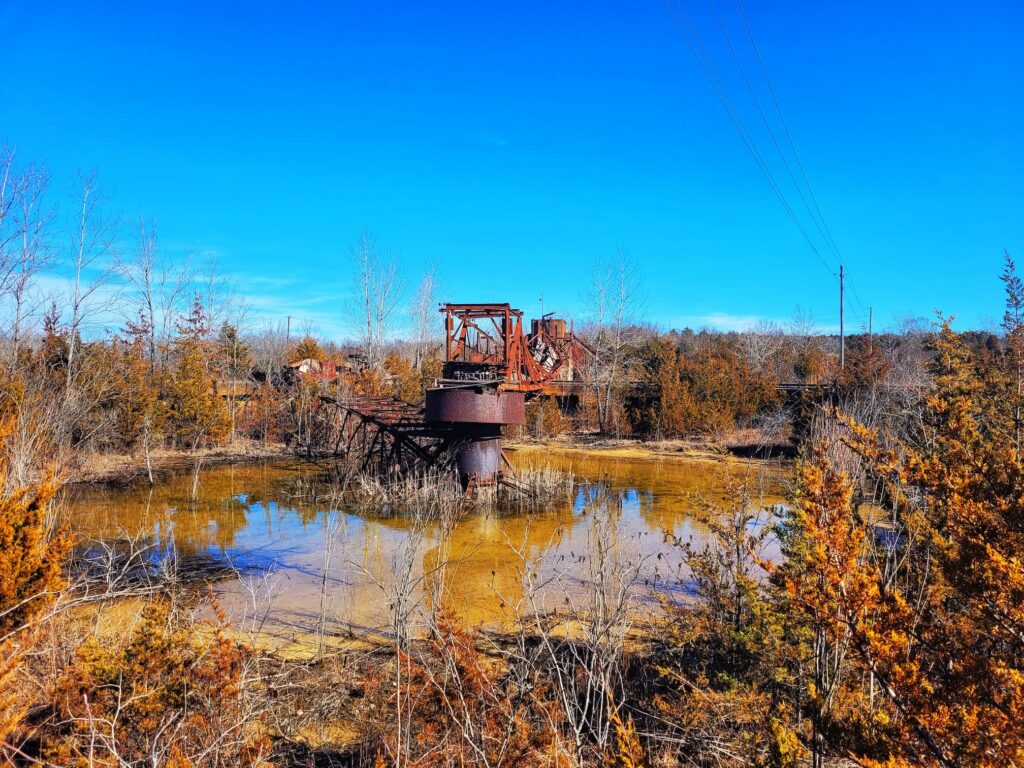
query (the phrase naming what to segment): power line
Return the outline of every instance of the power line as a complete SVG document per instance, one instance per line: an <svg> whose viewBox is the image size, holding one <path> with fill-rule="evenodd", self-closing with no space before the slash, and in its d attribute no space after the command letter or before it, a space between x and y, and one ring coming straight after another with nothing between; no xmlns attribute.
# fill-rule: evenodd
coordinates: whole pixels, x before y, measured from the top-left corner
<svg viewBox="0 0 1024 768"><path fill-rule="evenodd" d="M772 84L758 47L742 0L736 0L754 54L778 115L795 160L815 208L824 228L824 233L833 251L842 263L842 258L821 209L795 144L788 122L785 117L775 90Z"/></svg>
<svg viewBox="0 0 1024 768"><path fill-rule="evenodd" d="M819 207L815 204L818 215L815 215L801 185L798 181L756 93L721 15L715 0L707 0L713 12L723 36L738 70L784 167L807 212L826 245L830 247L839 262L842 263L842 259L827 229ZM805 173L803 175L809 193L814 196ZM791 139L790 144L793 149L794 158L800 162ZM776 108L780 115L782 114L777 100L775 100ZM762 64L762 72L767 80L767 76Z"/></svg>
<svg viewBox="0 0 1024 768"><path fill-rule="evenodd" d="M861 300L858 292L857 292L855 283L850 279L849 272L846 272L846 278L855 302L857 306L853 306L851 307L858 316L862 324L865 322L864 312L867 310L864 304Z"/></svg>
<svg viewBox="0 0 1024 768"><path fill-rule="evenodd" d="M749 94L793 186L822 239L840 264L840 273L845 269L845 262L832 235L800 158L779 101L769 78L743 7L742 0L737 0L751 45L784 130L795 161L804 183L800 184L768 118L729 33L715 0L707 0L716 21ZM863 323L864 306L847 270L845 277L857 306L850 306ZM807 187L807 195L804 194L803 186ZM814 205L813 210L807 196Z"/></svg>
<svg viewBox="0 0 1024 768"><path fill-rule="evenodd" d="M814 254L830 274L835 278L835 270L824 258L783 193L730 96L726 87L703 45L697 32L680 0L672 0L672 5L666 0L666 4L687 45L744 143L771 188L794 224Z"/></svg>
<svg viewBox="0 0 1024 768"><path fill-rule="evenodd" d="M798 180L756 92L726 26L715 0L707 0L745 85L789 177L806 211L825 246L838 263L838 272L826 259L796 212L777 180L729 92L684 5L684 0L666 0L666 4L690 51L740 137L778 200L814 255L838 282L846 281L855 302L850 307L864 323L864 304L846 268L846 264L824 215L796 146L795 141L758 47L742 0L737 2L750 44L777 114L803 185Z"/></svg>
<svg viewBox="0 0 1024 768"><path fill-rule="evenodd" d="M790 149L813 206L814 213L807 209L831 251L834 253L841 266L845 268L846 264L822 210L798 150L788 122L783 112L779 98L770 78L750 23L743 0L735 0L754 55L777 114ZM856 306L852 307L863 323L865 306L859 295L856 285L847 272L846 278ZM728 33L723 26L723 33L729 43ZM737 61L746 80L746 76L741 64ZM721 20L716 8L716 16L722 26ZM769 126L769 134L775 137ZM754 97L760 111L760 105ZM794 178L794 185L799 189ZM708 0L713 4L715 0Z"/></svg>

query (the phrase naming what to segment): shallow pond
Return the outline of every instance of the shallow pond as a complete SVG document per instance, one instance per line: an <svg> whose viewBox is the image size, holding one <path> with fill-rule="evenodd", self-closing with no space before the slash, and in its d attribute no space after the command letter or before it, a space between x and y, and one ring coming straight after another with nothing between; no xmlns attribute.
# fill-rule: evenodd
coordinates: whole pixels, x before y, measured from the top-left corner
<svg viewBox="0 0 1024 768"><path fill-rule="evenodd" d="M509 453L516 469L545 466L572 473L577 482L574 492L559 502L526 512L471 510L464 514L444 541L437 521L416 521L412 515L378 516L348 505L314 500L318 468L295 461L211 468L202 472L197 501L191 501L192 477L169 477L152 488L142 482L128 489L97 487L72 489L61 505L76 532L86 540L108 541L128 537L145 539L156 551L206 554L229 560L243 575L218 585L221 606L238 626L289 642L302 642L319 628L335 637L387 631L398 593L410 593L414 603L441 596L448 608L472 625L497 625L526 612L555 610L585 594L600 568L631 590L638 607L658 592L685 590L686 576L680 544L691 541L698 547L708 532L691 514L698 507L722 503L730 482L746 482L752 508L765 511L753 525L763 524L784 495L788 474L784 469L758 462L746 463L525 448Z"/></svg>

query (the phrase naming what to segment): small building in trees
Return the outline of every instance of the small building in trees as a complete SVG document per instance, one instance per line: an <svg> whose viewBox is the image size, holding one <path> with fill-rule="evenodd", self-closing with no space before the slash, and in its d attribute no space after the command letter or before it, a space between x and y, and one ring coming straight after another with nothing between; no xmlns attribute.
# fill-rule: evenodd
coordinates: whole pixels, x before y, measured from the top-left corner
<svg viewBox="0 0 1024 768"><path fill-rule="evenodd" d="M305 358L288 364L288 378L293 381L300 377L332 382L338 378L340 367L334 361L326 360L321 361L314 358Z"/></svg>

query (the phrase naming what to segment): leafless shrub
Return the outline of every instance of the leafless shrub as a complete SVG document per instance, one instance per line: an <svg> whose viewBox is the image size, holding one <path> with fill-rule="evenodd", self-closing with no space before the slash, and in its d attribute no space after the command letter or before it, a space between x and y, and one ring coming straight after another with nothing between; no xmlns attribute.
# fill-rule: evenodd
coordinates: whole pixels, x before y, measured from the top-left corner
<svg viewBox="0 0 1024 768"><path fill-rule="evenodd" d="M75 603L107 601L123 598L173 594L186 590L193 592L201 591L216 581L238 576L238 571L227 561L202 551L184 553L175 548L173 541L161 543L144 536L132 536L125 534L119 537L101 540L81 541L71 566L74 599Z"/></svg>
<svg viewBox="0 0 1024 768"><path fill-rule="evenodd" d="M560 559L558 566L542 566L540 557L524 543L512 546L523 582L522 596L504 602L515 614L517 627L508 656L518 675L542 681L558 705L558 719L565 732L569 757L581 766L591 764L610 744L613 726L609 718L609 702L623 700L623 661L640 594L640 574L647 559L617 534L622 498L604 485L586 487L584 513L588 522L586 550Z"/></svg>

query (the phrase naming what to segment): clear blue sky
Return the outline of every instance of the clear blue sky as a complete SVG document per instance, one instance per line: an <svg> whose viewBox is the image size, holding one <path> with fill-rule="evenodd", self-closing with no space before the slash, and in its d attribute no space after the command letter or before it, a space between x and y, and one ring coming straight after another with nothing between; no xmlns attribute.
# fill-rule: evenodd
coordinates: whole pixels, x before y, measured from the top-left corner
<svg viewBox="0 0 1024 768"><path fill-rule="evenodd" d="M143 213L157 221L164 246L213 253L267 316L291 314L336 331L350 286L346 249L367 226L382 246L399 252L410 284L428 261L438 263L447 300L512 302L533 313L543 292L546 308L583 316L583 286L592 261L623 246L644 268L648 316L664 325L741 325L753 318L788 319L799 304L825 328L836 323L836 284L791 223L703 77L664 0L625 2L344 3L70 2L2 0L3 73L0 83L0 140L16 145L22 157L46 160L57 183L68 186L77 169L96 169L128 219ZM879 327L938 308L959 314L961 326L986 325L1000 313L999 271L1004 247L1024 262L1024 13L1022 3L746 1L749 20L814 189L863 305L874 305ZM683 4L781 184L789 184L707 1ZM766 107L771 108L734 0L717 0L724 24Z"/></svg>

